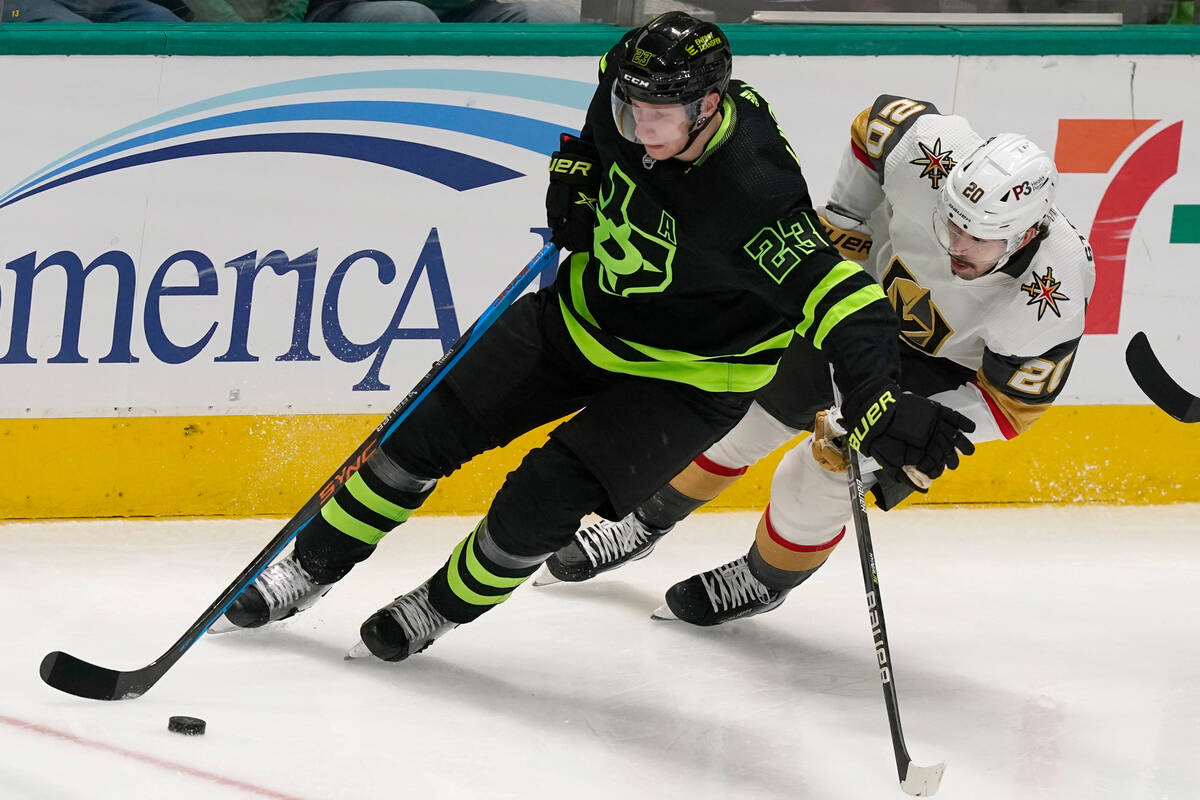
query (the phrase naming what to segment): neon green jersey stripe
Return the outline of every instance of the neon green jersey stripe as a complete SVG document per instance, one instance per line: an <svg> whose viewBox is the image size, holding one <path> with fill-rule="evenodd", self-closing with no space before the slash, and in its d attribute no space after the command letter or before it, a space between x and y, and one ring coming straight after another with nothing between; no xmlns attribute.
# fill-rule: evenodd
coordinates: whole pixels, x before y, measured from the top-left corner
<svg viewBox="0 0 1200 800"><path fill-rule="evenodd" d="M485 596L473 591L462 580L458 573L459 566L462 550L471 537L469 536L457 545L451 555L447 570L447 577L450 588L455 595L466 602L475 605L495 605L501 603L510 596L511 592L498 596Z"/></svg>
<svg viewBox="0 0 1200 800"><path fill-rule="evenodd" d="M835 304L825 315L813 339L813 345L820 350L825 337L834 326L843 319L873 302L886 298L882 288L876 283L861 289Z"/></svg>
<svg viewBox="0 0 1200 800"><path fill-rule="evenodd" d="M322 506L321 513L322 517L333 527L344 534L368 544L374 545L386 535L386 531L382 531L354 518L338 505L336 498L332 497Z"/></svg>
<svg viewBox="0 0 1200 800"><path fill-rule="evenodd" d="M723 144L730 134L736 122L736 108L731 98L727 96L722 99L721 107L723 118L717 131L706 145L701 154L692 165L696 166L706 161L711 152L715 151L719 146Z"/></svg>
<svg viewBox="0 0 1200 800"><path fill-rule="evenodd" d="M804 305L804 316L795 331L801 335L805 335L815 320L816 307L835 286L857 273L862 272L861 267L853 262L844 260L834 266L816 287L810 293Z"/></svg>
<svg viewBox="0 0 1200 800"><path fill-rule="evenodd" d="M380 515L399 523L406 521L412 514L414 510L405 508L389 501L379 495L370 488L362 478L360 473L356 472L346 484L351 495L366 507Z"/></svg>
<svg viewBox="0 0 1200 800"><path fill-rule="evenodd" d="M656 361L636 362L627 360L610 351L581 325L560 296L560 303L565 323L574 342L586 358L600 368L617 373L684 383L709 392L752 392L767 384L776 373L776 365L746 364L702 360L698 355L691 361ZM625 342L640 350L645 347ZM790 332L782 335L785 343Z"/></svg>
<svg viewBox="0 0 1200 800"><path fill-rule="evenodd" d="M599 326L586 303L586 296L583 286L583 275L590 256L586 253L577 253L572 256L570 262L570 288L572 304L580 317L593 326L598 328Z"/></svg>
<svg viewBox="0 0 1200 800"><path fill-rule="evenodd" d="M635 350L657 361L684 363L727 363L721 359L734 359L743 356L757 353L767 349L778 348L781 352L789 345L795 331L787 330L767 340L758 344L741 354L732 354L716 356L701 356L681 351L659 348L622 339L620 341Z"/></svg>
<svg viewBox="0 0 1200 800"><path fill-rule="evenodd" d="M682 350L669 350L665 348L656 348L648 344L639 344L628 339L620 339L624 344L657 361L712 361L722 359L735 359L740 355L750 355L774 348L785 349L792 340L793 331L788 330L755 345L744 353L719 356L705 356L686 353ZM583 271L588 266L588 253L577 253L571 257L571 306L578 318L595 327L600 327L587 305L587 296L583 290ZM564 305L564 318L570 318L570 309L566 308L562 294L558 296L559 305Z"/></svg>

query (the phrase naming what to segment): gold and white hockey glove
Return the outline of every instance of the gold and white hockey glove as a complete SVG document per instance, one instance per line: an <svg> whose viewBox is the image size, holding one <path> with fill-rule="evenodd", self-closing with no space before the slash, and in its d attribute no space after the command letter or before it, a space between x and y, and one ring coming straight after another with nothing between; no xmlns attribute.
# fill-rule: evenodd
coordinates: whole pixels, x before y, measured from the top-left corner
<svg viewBox="0 0 1200 800"><path fill-rule="evenodd" d="M837 473L844 473L849 466L844 437L846 432L840 425L840 411L835 408L818 412L814 421L812 451L814 459L826 470Z"/></svg>
<svg viewBox="0 0 1200 800"><path fill-rule="evenodd" d="M860 263L865 262L869 257L872 244L872 235L865 222L857 219L834 207L826 206L817 209L819 219L824 226L830 243L837 248L843 258Z"/></svg>
<svg viewBox="0 0 1200 800"><path fill-rule="evenodd" d="M822 468L835 473L845 473L848 468L849 460L846 438L846 429L842 426L841 411L837 406L818 412L814 421L812 452L814 458ZM919 490L923 492L928 490L932 483L932 479L913 465L905 465L902 469L907 478ZM880 469L878 462L874 459L860 454L860 466L863 475L867 475Z"/></svg>

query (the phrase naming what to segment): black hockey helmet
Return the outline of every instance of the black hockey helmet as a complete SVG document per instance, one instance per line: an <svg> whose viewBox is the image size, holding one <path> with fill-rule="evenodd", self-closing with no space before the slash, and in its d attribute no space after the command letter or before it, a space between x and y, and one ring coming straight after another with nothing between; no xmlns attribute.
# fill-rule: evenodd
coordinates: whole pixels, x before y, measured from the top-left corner
<svg viewBox="0 0 1200 800"><path fill-rule="evenodd" d="M687 137L683 150L692 144L713 116L701 114L704 100L712 91L723 97L728 85L732 68L732 54L725 33L714 24L699 20L683 12L674 11L660 15L632 33L624 52L618 57L611 98L613 118L619 133L627 140L640 144L634 101L657 106L681 105L686 113L685 122Z"/></svg>
<svg viewBox="0 0 1200 800"><path fill-rule="evenodd" d="M654 104L690 104L703 99L710 91L723 95L728 85L732 69L732 54L726 35L718 26L695 18L681 11L671 11L656 17L634 33L624 54L618 58L616 88L629 99Z"/></svg>

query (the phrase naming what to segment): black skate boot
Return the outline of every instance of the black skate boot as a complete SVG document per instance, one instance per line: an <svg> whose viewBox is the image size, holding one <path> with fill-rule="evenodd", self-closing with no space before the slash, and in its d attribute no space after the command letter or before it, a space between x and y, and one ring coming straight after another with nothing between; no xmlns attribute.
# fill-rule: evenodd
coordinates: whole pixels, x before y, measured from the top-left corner
<svg viewBox="0 0 1200 800"><path fill-rule="evenodd" d="M788 592L773 589L763 584L750 571L744 555L730 563L691 577L672 586L666 593L667 603L652 613L654 619L677 619L699 626L711 626L737 619L767 612L779 606L784 600Z"/></svg>
<svg viewBox="0 0 1200 800"><path fill-rule="evenodd" d="M392 603L376 612L363 623L360 629L361 641L348 651L347 660L372 655L386 661L401 661L410 656L421 652L442 635L458 625L446 619L429 601L429 580L417 588L395 599Z"/></svg>
<svg viewBox="0 0 1200 800"><path fill-rule="evenodd" d="M211 633L223 633L239 629L260 627L268 623L288 618L310 607L331 588L333 584L318 584L312 579L295 558L293 553L270 565L239 595L222 616L210 628Z"/></svg>
<svg viewBox="0 0 1200 800"><path fill-rule="evenodd" d="M658 530L650 528L633 512L616 522L605 520L577 531L573 540L551 555L533 580L534 587L560 582L582 582L627 563L648 556L658 540L672 529Z"/></svg>

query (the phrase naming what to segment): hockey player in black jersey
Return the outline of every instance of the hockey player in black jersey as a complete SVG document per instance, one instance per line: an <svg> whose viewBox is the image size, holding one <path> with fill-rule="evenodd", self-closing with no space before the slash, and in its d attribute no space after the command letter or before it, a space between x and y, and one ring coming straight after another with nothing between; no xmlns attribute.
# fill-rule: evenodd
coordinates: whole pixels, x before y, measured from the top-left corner
<svg viewBox="0 0 1200 800"><path fill-rule="evenodd" d="M899 391L896 319L878 284L827 244L812 207L799 164L760 95L731 77L731 50L722 29L673 11L629 33L601 60L599 83L579 138L565 136L551 161L546 210L556 243L575 253L561 266L554 286L518 299L299 534L293 552L266 570L228 610L222 627L257 627L307 607L371 553L380 539L421 505L439 479L482 451L503 445L528 430L578 411L508 475L485 516L429 579L366 619L352 653L398 662L505 600L550 554L570 540L583 516L592 511L617 520L729 430L747 410L755 391L770 381L794 331L830 358L848 392L845 408L867 428L860 448L892 465L913 464L931 476L957 464L957 451L970 452L968 420L936 403Z"/></svg>
<svg viewBox="0 0 1200 800"><path fill-rule="evenodd" d="M1054 205L1058 172L1050 157L1026 137L1009 133L984 140L962 116L941 114L931 102L884 94L856 118L822 219L849 259L873 256L874 270L902 319L903 387L953 407L977 423L970 437L974 443L1012 439L1028 428L1058 398L1070 374L1096 275L1089 245ZM751 549L728 563L679 581L666 592L666 603L653 615L708 626L770 611L823 564L843 538L850 509L845 474L846 462L824 411L834 399L819 355L798 339L783 358L777 377L759 393L747 416L727 435L624 519L592 523L549 559L534 584L584 580L650 554L657 541L686 515L724 490L753 464L805 430L817 432L784 455L772 479L770 503L761 516ZM864 481L885 511L915 488L886 470L864 469ZM872 231L866 221L882 219Z"/></svg>

